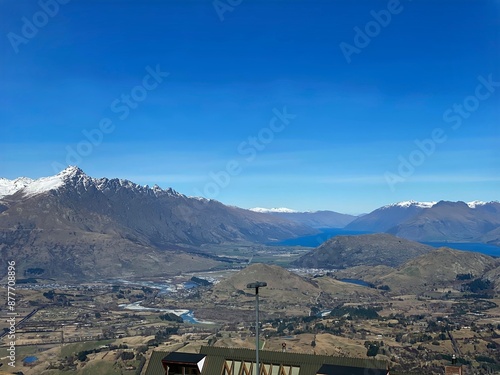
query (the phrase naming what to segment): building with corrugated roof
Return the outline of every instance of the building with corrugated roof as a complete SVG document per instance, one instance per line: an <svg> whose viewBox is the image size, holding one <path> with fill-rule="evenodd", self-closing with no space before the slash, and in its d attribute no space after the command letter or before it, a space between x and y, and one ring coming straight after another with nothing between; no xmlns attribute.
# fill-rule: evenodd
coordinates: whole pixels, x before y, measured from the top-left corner
<svg viewBox="0 0 500 375"><path fill-rule="evenodd" d="M253 375L255 371L255 350L244 348L231 348L202 346L199 353L191 353L156 351L152 353L145 375ZM398 372L389 369L388 362L381 360L361 358L340 357L287 352L260 350L260 375L407 375L421 375L421 373ZM463 374L462 366L454 364L445 367L445 374L459 375Z"/></svg>
<svg viewBox="0 0 500 375"><path fill-rule="evenodd" d="M228 348L203 346L199 353L161 352L153 352L145 375L253 375L255 371L255 350L243 348ZM260 351L260 375L314 375L318 374L327 375L388 375L388 369L387 362L373 359L351 358L264 350Z"/></svg>

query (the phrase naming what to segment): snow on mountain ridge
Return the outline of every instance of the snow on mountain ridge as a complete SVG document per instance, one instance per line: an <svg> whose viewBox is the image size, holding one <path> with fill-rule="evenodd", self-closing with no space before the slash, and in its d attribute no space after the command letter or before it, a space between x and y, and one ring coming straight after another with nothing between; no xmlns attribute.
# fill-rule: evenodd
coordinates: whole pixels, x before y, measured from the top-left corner
<svg viewBox="0 0 500 375"><path fill-rule="evenodd" d="M47 191L56 190L67 183L80 183L86 190L92 185L100 191L105 191L111 189L127 188L140 193L148 193L157 196L163 195L178 196L184 196L171 188L163 190L158 185L154 185L151 189L148 185L142 186L124 179L93 178L87 175L79 168L75 166L70 166L65 169L54 176L44 177L35 180L23 177L11 180L0 178L0 198L20 192L24 195L29 197L47 192Z"/></svg>
<svg viewBox="0 0 500 375"><path fill-rule="evenodd" d="M387 205L382 207L383 208L398 207L402 207L407 208L411 206L413 206L423 208L430 208L437 204L439 202L434 201L430 202L422 202L411 200L407 201L404 201ZM469 208L475 208L478 206L482 206L491 203L498 202L496 201L486 202L482 201L476 200L475 201L467 202L466 203Z"/></svg>
<svg viewBox="0 0 500 375"><path fill-rule="evenodd" d="M48 191L57 189L64 184L64 180L58 175L54 176L46 177L35 180L31 183L20 190L24 195L31 196L37 195Z"/></svg>
<svg viewBox="0 0 500 375"><path fill-rule="evenodd" d="M283 208L273 208L267 209L269 208L254 207L256 208L250 208L249 210L251 211L263 213L279 212L280 213L296 213L299 212L288 208L281 207Z"/></svg>
<svg viewBox="0 0 500 375"><path fill-rule="evenodd" d="M5 178L0 178L0 199L6 196L11 195L33 182L33 180L29 178L25 177L19 177L14 180L10 180Z"/></svg>
<svg viewBox="0 0 500 375"><path fill-rule="evenodd" d="M381 207L383 208L398 207L402 207L407 208L411 206L414 206L422 208L429 208L435 205L438 202L420 202L412 200L408 200L410 201L404 201L391 204Z"/></svg>
<svg viewBox="0 0 500 375"><path fill-rule="evenodd" d="M139 193L151 194L158 197L164 195L196 199L202 201L211 201L202 197L187 197L171 188L163 189L155 184L152 188L147 185L142 186L128 180L115 178L111 179L105 178L94 178L87 176L78 166L70 166L65 169L54 176L44 177L34 180L26 177L21 177L11 180L4 178L0 178L0 199L6 196L12 195L19 192L28 197L40 194L51 190L55 190L59 188L70 181L75 183L75 180L82 184L85 189L92 185L100 191L117 190L121 188L127 188ZM394 207L400 207L407 208L411 206L423 208L429 208L434 206L438 202L421 202L410 200L391 204L381 207L383 209ZM278 208L269 208L255 207L248 210L263 213L300 213L298 211L284 207ZM487 202L477 200L466 203L470 208L474 208L499 201Z"/></svg>
<svg viewBox="0 0 500 375"><path fill-rule="evenodd" d="M466 204L471 208L476 208L478 206L482 206L487 204L489 203L483 201L475 200L476 201L467 202ZM490 203L494 203L492 202L488 202Z"/></svg>

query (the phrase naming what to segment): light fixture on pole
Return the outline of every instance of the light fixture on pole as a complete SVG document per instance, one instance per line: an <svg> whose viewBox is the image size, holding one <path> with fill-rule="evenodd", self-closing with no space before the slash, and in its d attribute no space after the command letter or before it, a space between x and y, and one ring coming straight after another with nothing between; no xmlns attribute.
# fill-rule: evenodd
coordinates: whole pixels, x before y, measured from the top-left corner
<svg viewBox="0 0 500 375"><path fill-rule="evenodd" d="M256 372L255 370L256 375L260 375L259 372L260 369L259 364L259 293L259 288L268 286L266 282L261 282L255 281L257 282L247 284L247 288L254 289L255 289L256 303L256 324L255 328L256 334Z"/></svg>

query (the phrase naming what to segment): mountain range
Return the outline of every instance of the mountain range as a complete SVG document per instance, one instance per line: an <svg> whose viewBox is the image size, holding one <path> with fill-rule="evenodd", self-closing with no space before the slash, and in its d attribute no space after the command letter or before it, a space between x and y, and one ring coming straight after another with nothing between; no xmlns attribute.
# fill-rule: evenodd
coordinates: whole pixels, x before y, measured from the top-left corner
<svg viewBox="0 0 500 375"><path fill-rule="evenodd" d="M252 208L251 211L265 213L309 226L315 228L343 228L357 218L357 216L325 210L310 212L299 212L285 208L275 208L271 209L259 208Z"/></svg>
<svg viewBox="0 0 500 375"><path fill-rule="evenodd" d="M482 242L500 246L500 203L496 201L490 202L451 202L447 201L431 202L418 202L408 201L382 207L349 223L344 229L351 230L360 230L374 232L384 232L408 239L423 242Z"/></svg>
<svg viewBox="0 0 500 375"><path fill-rule="evenodd" d="M172 270L173 265L186 261L186 252L190 252L189 263L195 264L195 268L209 268L220 260L195 250L202 244L218 244L228 242L268 242L317 232L312 228L277 217L225 205L215 200L188 197L171 189L164 190L158 187L141 186L126 180L88 177L80 168L70 167L55 176L33 180L23 178L12 181L4 179L0 181L0 250L2 262L14 258L24 271L35 268L43 269L45 276L65 274L75 276L95 276L100 277L132 273L163 274ZM176 273L180 268L173 268Z"/></svg>
<svg viewBox="0 0 500 375"><path fill-rule="evenodd" d="M23 275L42 274L46 277L99 278L133 275L147 276L210 268L230 260L218 257L203 249L203 245L212 245L234 243L269 243L297 237L320 234L319 228L327 227L372 232L386 232L400 238L381 235L348 240L341 238L326 243L318 248L319 253L331 246L349 247L351 242L361 241L358 247L343 251L341 257L320 260L334 264L346 262L353 265L360 256L366 259L384 259L386 265L394 266L429 249L422 245L401 246L405 238L420 241L479 241L500 245L500 204L496 202L404 202L382 207L366 215L357 217L331 211L297 212L286 209L261 209L246 210L209 199L186 196L170 188L142 186L127 180L90 177L77 167L69 167L57 175L35 180L24 177L13 180L0 178L0 247L1 263L15 258ZM401 247L400 256L390 258L382 247L389 246ZM312 265L303 258L303 265Z"/></svg>
<svg viewBox="0 0 500 375"><path fill-rule="evenodd" d="M341 228L348 232L387 233L406 239L422 242L476 242L500 246L500 205L498 201L487 202L475 201L466 203L461 201L455 202L445 201L429 202L405 201L384 206L364 215L356 216L343 214L332 211L300 212L294 211L287 208L276 208L272 209L256 208L252 210L283 218L316 228Z"/></svg>

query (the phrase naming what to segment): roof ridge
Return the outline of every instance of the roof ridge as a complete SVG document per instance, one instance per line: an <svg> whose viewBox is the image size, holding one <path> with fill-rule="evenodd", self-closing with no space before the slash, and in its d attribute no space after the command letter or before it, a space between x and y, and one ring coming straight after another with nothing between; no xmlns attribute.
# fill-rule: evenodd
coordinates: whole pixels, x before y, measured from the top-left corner
<svg viewBox="0 0 500 375"><path fill-rule="evenodd" d="M284 352L277 350L266 350L259 350L261 360L270 360L285 361L291 364L296 364L314 363L318 364L347 365L354 367L363 367L367 365L374 368L382 369L386 369L389 362L382 360L367 358L318 355L308 353L288 352ZM218 347L208 346L202 346L199 352L208 355L222 356L226 357L228 353L237 354L237 358L230 356L232 359L245 360L250 360L254 358L255 349L246 348Z"/></svg>

